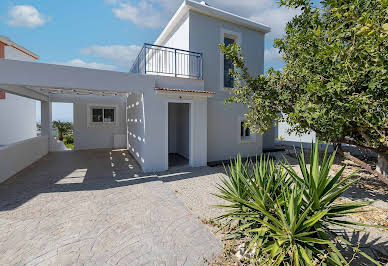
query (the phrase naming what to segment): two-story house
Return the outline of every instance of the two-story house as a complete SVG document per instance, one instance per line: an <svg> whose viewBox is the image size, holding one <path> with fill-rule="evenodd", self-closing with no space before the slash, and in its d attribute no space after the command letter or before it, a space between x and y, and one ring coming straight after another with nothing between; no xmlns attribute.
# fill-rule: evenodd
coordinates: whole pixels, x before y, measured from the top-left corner
<svg viewBox="0 0 388 266"><path fill-rule="evenodd" d="M42 101L42 136L51 139L51 102L69 102L74 104L74 132L75 150L103 148L126 147L145 172L160 171L166 170L175 163L197 166L205 166L209 162L227 160L239 154L245 157L261 154L264 148L273 146L274 139L271 133L267 136L253 134L243 126L246 107L238 104L224 104L229 95L228 89L233 88L233 79L229 74L229 69L233 67L220 51L218 44L239 43L251 74L259 74L264 72L264 37L271 29L267 26L227 12L208 5L190 0L185 0L167 25L154 44L145 44L134 63L129 73L6 60L0 60L0 71L6 75L0 75L0 88L12 93L17 92L31 98Z"/></svg>
<svg viewBox="0 0 388 266"><path fill-rule="evenodd" d="M274 137L272 132L265 136L251 134L249 129L243 128L244 116L247 110L245 106L237 104L225 104L225 100L230 96L230 88L233 88L233 79L228 72L232 66L218 47L220 43L229 44L236 42L241 46L241 50L251 74L255 75L264 73L264 37L271 29L267 26L210 6L204 2L199 3L191 0L184 1L153 45L146 43L132 69L132 73L142 73L150 75L169 75L174 72L178 77L203 79L203 90L215 94L207 98L207 107L203 109L202 121L206 120L206 139L201 141L207 142L206 147L201 147L204 154L200 155L208 162L227 160L234 157L239 153L243 156L253 156L261 153L264 147L272 147L274 143ZM169 115L168 150L170 154L175 152L189 159L188 148L189 141L183 142L180 138L189 139L184 121L188 121L188 116L182 118L185 108L184 104L176 111L180 104L171 103L168 105ZM192 145L200 145L201 140L197 140ZM173 92L170 96L179 94L179 92ZM200 160L200 166L206 163ZM179 117L173 116L175 111ZM168 47L176 48L180 50L166 48ZM183 98L186 93L181 93Z"/></svg>
<svg viewBox="0 0 388 266"><path fill-rule="evenodd" d="M227 160L239 153L245 156L255 155L261 152L263 145L263 137L250 134L249 129L245 130L242 126L244 119L244 113L248 110L241 105L225 105L224 101L229 95L228 89L233 88L233 79L229 74L229 70L232 66L219 49L219 44L223 43L227 45L236 42L241 46L243 55L250 72L255 75L264 73L264 35L270 31L269 27L218 9L208 5L204 2L185 1L183 3L156 41L156 45L172 47L202 53L203 69L202 77L204 81L204 90L216 93L207 102L207 161Z"/></svg>

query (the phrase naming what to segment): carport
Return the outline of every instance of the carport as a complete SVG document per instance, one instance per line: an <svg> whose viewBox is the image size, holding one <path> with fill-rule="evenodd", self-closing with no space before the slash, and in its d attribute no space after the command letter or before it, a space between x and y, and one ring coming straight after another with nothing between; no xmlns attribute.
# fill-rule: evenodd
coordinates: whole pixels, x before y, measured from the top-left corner
<svg viewBox="0 0 388 266"><path fill-rule="evenodd" d="M169 103L190 105L190 110L184 121L189 122L186 128L185 139L190 141L190 145L186 145L186 152L190 167L205 166L207 162L207 98L212 97L214 93L203 91L204 81L200 80L175 77L133 74L111 71L90 69L57 65L1 59L0 64L0 88L6 92L41 101L41 128L42 136L0 150L0 166L6 169L0 178L1 181L21 170L50 151L52 110L52 102L67 102L75 104L75 114L79 112L79 124L75 124L75 130L82 128L79 132L75 132L75 145L80 149L126 147L139 164L144 172L154 172L168 170L169 140ZM94 119L95 111L97 116L104 116L102 124L106 123L104 114L109 113L108 119L117 118L121 127L117 129L112 129L112 123L107 127L96 126ZM105 143L97 147L96 143ZM21 156L24 150L29 150Z"/></svg>
<svg viewBox="0 0 388 266"><path fill-rule="evenodd" d="M117 138L118 146L126 148L126 136L127 128L125 110L128 94L132 92L142 93L144 89L153 90L156 81L145 76L128 74L128 73L81 68L48 64L1 59L0 64L0 88L9 93L36 100L41 101L41 136L0 148L0 183L48 153L53 150L52 143L52 102L68 102L80 105L94 102L98 106L117 104L117 112L123 109L121 128ZM89 130L86 134L93 130L97 135L95 126ZM84 141L89 138L83 137Z"/></svg>

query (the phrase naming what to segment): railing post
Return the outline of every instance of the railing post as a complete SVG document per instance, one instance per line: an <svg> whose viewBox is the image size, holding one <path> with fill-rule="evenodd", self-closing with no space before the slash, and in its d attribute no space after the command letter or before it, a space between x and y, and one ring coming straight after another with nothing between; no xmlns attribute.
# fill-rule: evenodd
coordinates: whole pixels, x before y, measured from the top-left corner
<svg viewBox="0 0 388 266"><path fill-rule="evenodd" d="M146 49L147 49L145 44L144 49L144 74L148 73L147 72L147 58L146 60L147 53Z"/></svg>
<svg viewBox="0 0 388 266"><path fill-rule="evenodd" d="M200 80L203 80L203 55L201 52L200 57L200 74L199 77L200 75Z"/></svg>
<svg viewBox="0 0 388 266"><path fill-rule="evenodd" d="M177 51L178 50L174 49L174 53L175 63L175 77L177 77Z"/></svg>

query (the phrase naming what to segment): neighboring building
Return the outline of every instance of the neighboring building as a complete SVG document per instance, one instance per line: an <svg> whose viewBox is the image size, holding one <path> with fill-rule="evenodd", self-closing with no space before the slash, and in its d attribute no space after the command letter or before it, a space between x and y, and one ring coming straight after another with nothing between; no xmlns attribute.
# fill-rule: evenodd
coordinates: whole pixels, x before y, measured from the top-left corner
<svg viewBox="0 0 388 266"><path fill-rule="evenodd" d="M274 131L264 136L256 135L243 127L244 118L247 108L240 104L224 104L229 95L227 89L233 87L233 79L229 74L231 64L219 50L219 43L229 44L235 42L240 43L247 66L252 75L264 73L264 35L270 31L269 27L207 5L189 0L185 0L154 44L145 44L134 63L130 73L116 72L46 64L0 60L0 72L6 73L0 79L0 88L12 92L17 92L42 102L42 136L51 139L51 102L69 102L74 104L74 138L76 150L87 149L126 147L145 172L168 170L171 163L177 160L185 160L191 166L204 166L209 162L227 160L239 154L245 157L262 154L263 148L271 148L274 144ZM39 141L46 141L40 137Z"/></svg>
<svg viewBox="0 0 388 266"><path fill-rule="evenodd" d="M287 132L292 128L289 124L285 122L282 122L277 125L277 132L276 143L281 145L294 146L298 147L302 144L304 148L310 148L312 142L315 142L316 136L315 132L310 132L312 133L299 135L297 133L291 132L292 133Z"/></svg>
<svg viewBox="0 0 388 266"><path fill-rule="evenodd" d="M6 145L27 139L32 138L36 136L36 101L31 99L4 92L0 89L0 124L1 128L0 133L0 145ZM8 38L0 35L0 58L6 59L27 61L31 62L40 59L37 55L33 53L13 42Z"/></svg>

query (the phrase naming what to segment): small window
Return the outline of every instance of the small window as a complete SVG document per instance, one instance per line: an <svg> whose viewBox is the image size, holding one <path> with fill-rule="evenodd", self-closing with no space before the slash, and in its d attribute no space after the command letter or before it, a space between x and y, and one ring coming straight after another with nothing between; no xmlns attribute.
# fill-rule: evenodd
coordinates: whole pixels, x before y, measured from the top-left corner
<svg viewBox="0 0 388 266"><path fill-rule="evenodd" d="M246 121L241 121L240 124L240 138L242 141L246 141L247 140L251 141L255 140L255 135L253 134L251 134L250 129L248 126L247 128L244 126L245 122Z"/></svg>
<svg viewBox="0 0 388 266"><path fill-rule="evenodd" d="M227 88L233 88L234 86L234 77L230 74L230 70L235 68L233 67L232 61L226 58L226 55L224 55L224 87ZM224 37L224 42L225 46L227 46L234 43L235 41L234 39L226 37Z"/></svg>
<svg viewBox="0 0 388 266"><path fill-rule="evenodd" d="M115 123L115 114L116 108L107 108L97 107L93 107L91 108L92 122L93 124L97 124L99 123L104 124L104 123L108 124Z"/></svg>

